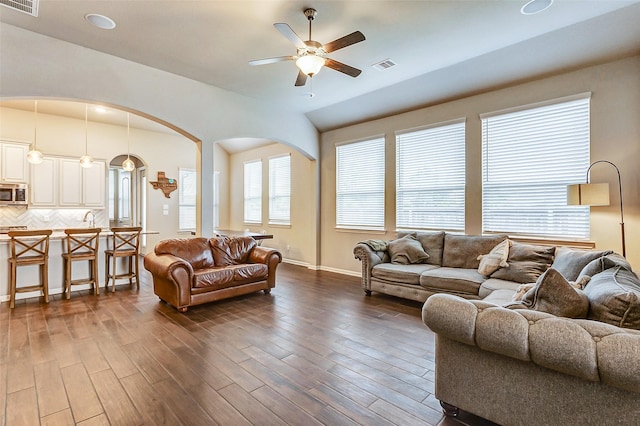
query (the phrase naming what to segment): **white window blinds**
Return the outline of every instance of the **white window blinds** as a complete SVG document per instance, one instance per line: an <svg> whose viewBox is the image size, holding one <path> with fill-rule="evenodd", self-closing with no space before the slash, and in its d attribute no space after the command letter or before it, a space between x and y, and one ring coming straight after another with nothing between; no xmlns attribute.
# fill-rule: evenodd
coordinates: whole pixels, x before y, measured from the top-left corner
<svg viewBox="0 0 640 426"><path fill-rule="evenodd" d="M384 196L385 170L384 137L336 146L336 226L344 228L365 229L384 229Z"/></svg>
<svg viewBox="0 0 640 426"><path fill-rule="evenodd" d="M244 223L262 223L262 163L260 159L255 161L247 162L244 163Z"/></svg>
<svg viewBox="0 0 640 426"><path fill-rule="evenodd" d="M284 156L274 157L269 159L269 223L290 225L290 204L291 182L291 158L288 154Z"/></svg>
<svg viewBox="0 0 640 426"><path fill-rule="evenodd" d="M589 207L567 206L566 189L567 184L584 182L590 156L590 104L589 95L580 95L572 99L527 109L481 117L483 130L483 232L490 232L547 237L568 237L582 239L589 237Z"/></svg>
<svg viewBox="0 0 640 426"><path fill-rule="evenodd" d="M465 122L462 121L396 135L396 226L400 228L409 228L414 229L425 228L464 231L465 223Z"/></svg>
<svg viewBox="0 0 640 426"><path fill-rule="evenodd" d="M181 169L179 171L179 183L178 187L179 191L179 230L196 230L196 215L197 175L195 170L191 169Z"/></svg>

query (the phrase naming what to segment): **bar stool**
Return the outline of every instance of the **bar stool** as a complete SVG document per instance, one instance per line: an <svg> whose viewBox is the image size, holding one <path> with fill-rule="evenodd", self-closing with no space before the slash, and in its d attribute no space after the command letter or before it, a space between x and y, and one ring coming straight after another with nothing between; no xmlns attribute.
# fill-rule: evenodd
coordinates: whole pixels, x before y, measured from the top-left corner
<svg viewBox="0 0 640 426"><path fill-rule="evenodd" d="M99 294L98 263L98 253L100 228L79 228L77 229L65 229L66 238L62 255L64 275L63 289L66 299L70 299L71 285L88 284L92 284L95 296ZM89 276L85 278L72 279L72 266L75 261L89 261Z"/></svg>
<svg viewBox="0 0 640 426"><path fill-rule="evenodd" d="M139 281L139 248L141 227L111 227L112 235L107 237L107 250L105 250L105 261L106 265L105 276L105 289L108 290L109 282L112 282L111 291L115 293L115 288L116 280L127 278L132 286L134 277L139 290L140 286ZM127 272L117 274L117 264L118 258L124 258L128 259L128 268Z"/></svg>
<svg viewBox="0 0 640 426"><path fill-rule="evenodd" d="M11 238L10 243L11 257L9 258L10 268L10 307L12 310L15 306L16 293L22 293L34 291L42 291L45 303L49 303L48 284L48 262L49 240L52 230L17 230L11 231L6 234ZM20 287L17 287L17 268L20 266L29 266L34 265L39 266L39 274L40 284Z"/></svg>

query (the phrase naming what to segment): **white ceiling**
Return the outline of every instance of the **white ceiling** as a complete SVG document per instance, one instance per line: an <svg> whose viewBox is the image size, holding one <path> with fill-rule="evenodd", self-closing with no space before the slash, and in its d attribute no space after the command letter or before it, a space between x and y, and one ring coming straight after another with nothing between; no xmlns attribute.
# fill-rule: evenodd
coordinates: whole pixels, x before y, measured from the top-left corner
<svg viewBox="0 0 640 426"><path fill-rule="evenodd" d="M629 55L640 52L640 0L555 0L551 8L539 14L526 16L519 13L526 0L422 0L402 1L396 0L364 1L202 0L198 1L138 0L99 1L95 0L41 0L37 18L0 6L0 21L190 78L304 114L322 131L435 103L573 68ZM314 98L309 97L310 86L294 87L297 70L293 61L253 67L246 64L248 60L295 54L295 47L272 26L277 22L287 22L302 39L308 39L308 25L302 10L313 6L319 12L313 24L313 39L325 43L357 30L365 33L365 41L330 54L332 58L361 69L363 73L355 79L330 69L323 69L313 80ZM83 18L86 13L105 14L118 24L114 30L102 30L89 25ZM371 65L388 58L398 65L384 71L373 69Z"/></svg>

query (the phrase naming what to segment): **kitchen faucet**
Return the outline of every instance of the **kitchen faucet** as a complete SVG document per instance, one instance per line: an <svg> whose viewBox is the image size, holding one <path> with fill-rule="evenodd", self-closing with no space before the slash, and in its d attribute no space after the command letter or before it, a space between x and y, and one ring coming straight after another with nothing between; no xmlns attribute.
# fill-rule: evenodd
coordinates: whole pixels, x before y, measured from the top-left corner
<svg viewBox="0 0 640 426"><path fill-rule="evenodd" d="M89 223L89 228L94 228L95 226L95 214L90 210L88 210L84 215L82 221L82 222L86 222L88 217L90 216Z"/></svg>

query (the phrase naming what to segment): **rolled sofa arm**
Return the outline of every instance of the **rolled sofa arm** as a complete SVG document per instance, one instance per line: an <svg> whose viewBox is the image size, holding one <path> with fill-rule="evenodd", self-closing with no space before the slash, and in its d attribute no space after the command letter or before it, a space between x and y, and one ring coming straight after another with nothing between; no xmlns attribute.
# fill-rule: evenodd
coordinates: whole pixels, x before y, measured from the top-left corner
<svg viewBox="0 0 640 426"><path fill-rule="evenodd" d="M365 243L357 243L353 250L355 258L361 261L362 272L361 283L363 288L369 295L371 288L371 272L373 267L378 264L390 260L386 250L379 251L375 251Z"/></svg>
<svg viewBox="0 0 640 426"><path fill-rule="evenodd" d="M282 254L277 250L259 246L255 246L251 251L249 255L249 262L266 264L268 267L268 276L267 280L270 289L275 287L276 269L278 265L282 260Z"/></svg>
<svg viewBox="0 0 640 426"><path fill-rule="evenodd" d="M428 298L422 309L423 322L435 333L444 337L488 351L524 361L532 362L540 366L590 381L600 381L610 386L640 393L640 331L626 329L592 320L566 318L531 310L512 310L483 301L471 300L448 294L436 294Z"/></svg>
<svg viewBox="0 0 640 426"><path fill-rule="evenodd" d="M152 275L155 294L163 300L169 303L179 309L190 305L190 294L194 272L190 263L176 256L169 254L158 255L152 251L144 257L144 266Z"/></svg>

